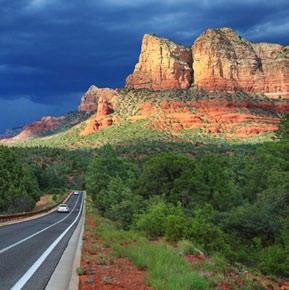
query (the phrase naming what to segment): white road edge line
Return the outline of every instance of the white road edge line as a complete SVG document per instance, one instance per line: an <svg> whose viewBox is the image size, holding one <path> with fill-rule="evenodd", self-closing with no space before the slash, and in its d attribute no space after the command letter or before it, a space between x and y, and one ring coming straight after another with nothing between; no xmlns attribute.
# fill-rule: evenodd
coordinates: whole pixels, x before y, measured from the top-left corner
<svg viewBox="0 0 289 290"><path fill-rule="evenodd" d="M77 200L72 210L66 217L51 225L23 239L0 250L0 254L1 254L9 250L14 247L19 245L43 232L56 225L62 222L70 216L73 212L76 207L77 204L79 199L79 195L77 199Z"/></svg>
<svg viewBox="0 0 289 290"><path fill-rule="evenodd" d="M74 225L78 220L79 217L82 212L84 198L82 195L82 200L80 209L78 214L76 218L70 226L52 243L47 249L38 259L29 269L16 283L10 290L19 290L23 288L28 281L38 269L49 255L54 249L66 234Z"/></svg>

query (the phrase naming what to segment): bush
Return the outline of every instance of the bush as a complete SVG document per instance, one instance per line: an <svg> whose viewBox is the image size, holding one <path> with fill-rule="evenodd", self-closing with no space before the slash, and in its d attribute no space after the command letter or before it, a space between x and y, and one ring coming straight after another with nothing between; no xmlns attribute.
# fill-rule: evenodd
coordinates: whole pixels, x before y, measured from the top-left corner
<svg viewBox="0 0 289 290"><path fill-rule="evenodd" d="M137 216L136 225L137 229L144 232L150 238L155 238L165 236L167 240L176 241L182 238L184 234L185 228L185 224L186 220L184 212L180 204L174 206L163 201L159 201L155 203L153 202L144 213Z"/></svg>
<svg viewBox="0 0 289 290"><path fill-rule="evenodd" d="M289 249L284 248L283 246L277 244L263 249L258 255L258 265L261 271L266 274L287 277L289 276Z"/></svg>
<svg viewBox="0 0 289 290"><path fill-rule="evenodd" d="M170 208L165 202L161 201L159 203L153 204L148 208L146 212L137 216L136 224L136 228L141 231L145 232L146 235L151 238L156 238L164 235L164 226L167 217L171 212Z"/></svg>
<svg viewBox="0 0 289 290"><path fill-rule="evenodd" d="M103 208L103 215L115 221L120 222L125 229L128 229L133 219L134 215L140 212L143 206L143 201L141 197L133 193L129 187L119 178L111 178L108 183L108 189L101 194L96 196L96 204L102 208ZM100 206L98 202L101 196L102 203Z"/></svg>
<svg viewBox="0 0 289 290"><path fill-rule="evenodd" d="M189 218L186 223L185 238L191 241L198 246L203 250L210 253L215 251L226 252L226 254L229 250L228 245L226 241L226 235L219 226L218 226L211 221L212 214L212 208L209 206L202 209L197 210L194 215L193 218Z"/></svg>

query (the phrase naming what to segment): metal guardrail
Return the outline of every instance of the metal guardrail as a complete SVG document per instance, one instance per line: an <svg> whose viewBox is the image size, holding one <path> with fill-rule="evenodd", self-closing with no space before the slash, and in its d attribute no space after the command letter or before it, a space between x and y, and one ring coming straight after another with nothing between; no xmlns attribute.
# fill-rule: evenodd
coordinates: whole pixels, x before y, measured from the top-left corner
<svg viewBox="0 0 289 290"><path fill-rule="evenodd" d="M66 202L73 193L74 192L70 192L64 199L56 204L50 206L44 209L36 211L29 212L19 213L8 215L0 215L0 224L6 222L10 221L19 220L35 216L45 213L46 213L56 208L61 204Z"/></svg>

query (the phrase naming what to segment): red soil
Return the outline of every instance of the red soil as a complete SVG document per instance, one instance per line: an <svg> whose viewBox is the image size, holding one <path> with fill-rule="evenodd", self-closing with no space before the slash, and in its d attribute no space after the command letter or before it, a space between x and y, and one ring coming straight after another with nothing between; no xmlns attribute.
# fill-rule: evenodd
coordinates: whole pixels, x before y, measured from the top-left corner
<svg viewBox="0 0 289 290"><path fill-rule="evenodd" d="M85 269L85 274L80 276L80 290L148 290L152 289L145 285L145 272L138 270L127 258L118 258L110 261L104 265L100 265L97 259L97 253L92 251L92 245L98 244L102 248L103 254L108 258L112 249L102 247L102 241L97 239L93 234L93 231L89 231L88 229L93 229L97 226L95 220L91 217L88 216L86 223L85 238L83 242L82 256L81 267Z"/></svg>

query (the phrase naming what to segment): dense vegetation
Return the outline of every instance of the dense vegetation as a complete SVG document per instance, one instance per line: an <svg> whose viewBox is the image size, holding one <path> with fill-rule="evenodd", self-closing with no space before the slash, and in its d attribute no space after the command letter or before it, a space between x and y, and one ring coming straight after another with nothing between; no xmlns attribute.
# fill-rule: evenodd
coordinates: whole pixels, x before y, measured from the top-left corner
<svg viewBox="0 0 289 290"><path fill-rule="evenodd" d="M289 277L289 223L288 215L289 205L289 141L286 126L287 122L285 117L280 126L278 142L265 143L252 152L205 153L194 156L168 152L153 155L142 161L123 159L109 146L104 146L90 163L86 176L86 188L92 194L94 202L102 215L120 223L124 229L133 229L144 233L148 238L153 239L164 237L169 241L189 240L198 249L208 254L219 253L232 263L239 262L260 270L264 273L284 277Z"/></svg>
<svg viewBox="0 0 289 290"><path fill-rule="evenodd" d="M39 189L37 181L35 176L31 168L27 165L20 162L15 153L7 148L1 146L0 149L0 212L10 212L27 210L31 210L34 206L39 197Z"/></svg>
<svg viewBox="0 0 289 290"><path fill-rule="evenodd" d="M91 155L91 151L69 151L58 149L40 147L30 148L10 148L1 146L0 149L0 214L28 211L32 210L42 194L51 194L55 200L62 196L70 189L78 189L83 187L83 176Z"/></svg>

